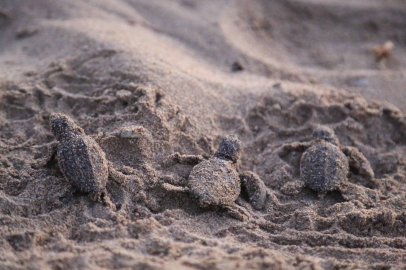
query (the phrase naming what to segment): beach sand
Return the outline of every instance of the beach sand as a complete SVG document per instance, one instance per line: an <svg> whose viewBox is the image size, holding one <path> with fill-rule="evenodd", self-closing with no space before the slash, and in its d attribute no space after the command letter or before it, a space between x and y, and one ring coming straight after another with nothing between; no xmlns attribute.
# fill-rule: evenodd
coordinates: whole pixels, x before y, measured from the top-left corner
<svg viewBox="0 0 406 270"><path fill-rule="evenodd" d="M0 0L0 269L386 269L406 267L406 125L405 119L406 75L406 3L400 0L204 0L31 0ZM236 134L242 142L242 156L236 167L239 172L249 170L257 173L266 185L268 196L263 210L254 210L243 191L236 203L250 215L245 221L232 218L222 209L203 209L186 193L164 190L162 183L185 186L193 165L168 162L170 154L198 155L208 160L215 152L222 138L229 134ZM75 188L62 174L55 159L47 162L48 149L55 140L49 125L50 113L66 113L89 135L95 135L110 164L121 175L120 182L110 177L106 187L114 208L95 202ZM311 141L313 129L319 123L334 129L342 146L355 146L371 163L376 177L367 179L354 169L348 175L348 188L329 192L323 196L310 189L299 187L301 150L282 155L278 154L284 143ZM389 40L396 46L388 58L377 62L371 49ZM134 129L133 138L119 136L123 129Z"/></svg>

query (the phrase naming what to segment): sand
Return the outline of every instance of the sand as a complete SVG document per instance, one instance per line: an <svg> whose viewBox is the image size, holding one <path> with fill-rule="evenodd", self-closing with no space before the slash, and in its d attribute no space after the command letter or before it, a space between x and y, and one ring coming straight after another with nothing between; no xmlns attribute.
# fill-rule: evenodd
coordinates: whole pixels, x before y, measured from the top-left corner
<svg viewBox="0 0 406 270"><path fill-rule="evenodd" d="M0 0L0 269L392 269L406 269L406 123L405 119L406 51L406 4L400 0L281 0L64 0ZM214 154L222 138L229 134L236 134L242 142L242 156L237 165L238 172L254 171L265 183L268 194L263 210L254 209L243 192L236 202L250 215L248 220L236 220L220 209L203 209L186 193L164 190L163 183L185 186L193 165L168 162L170 154L197 155L197 159L208 159ZM108 178L107 190L115 207L109 207L92 200L64 178L55 159L47 162L48 148L55 140L49 125L50 113L66 113L89 135L95 136L118 177ZM278 154L283 144L310 141L313 129L319 123L334 129L342 146L355 146L370 162L375 174L374 178L366 178L356 170L351 170L344 188L322 195L300 185L299 163L302 151L293 151L285 155ZM383 62L376 62L372 49L388 40L396 44L393 53ZM122 131L134 130L134 136L121 137Z"/></svg>

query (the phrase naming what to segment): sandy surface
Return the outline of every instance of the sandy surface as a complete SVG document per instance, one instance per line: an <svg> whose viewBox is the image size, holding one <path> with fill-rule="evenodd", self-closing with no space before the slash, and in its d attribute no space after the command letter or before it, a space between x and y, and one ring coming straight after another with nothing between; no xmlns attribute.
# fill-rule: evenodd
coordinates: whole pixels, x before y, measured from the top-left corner
<svg viewBox="0 0 406 270"><path fill-rule="evenodd" d="M400 0L285 0L85 0L0 0L0 269L385 269L406 267L406 122L404 117L406 92L406 4ZM222 137L234 133L242 140L242 156L237 166L239 171L252 170L265 182L268 192L265 208L255 211L243 193L236 202L250 214L246 221L234 219L221 210L203 209L186 194L164 190L161 185L166 182L185 185L193 165L166 162L172 153L212 157ZM94 202L64 178L56 162L45 162L49 146L55 139L49 128L49 115L54 112L66 113L89 135L99 135L99 142L113 168L121 173L122 182L109 179L107 189L116 210ZM315 124L324 124L334 129L342 146L355 146L369 160L376 176L369 180L352 169L348 176L348 189L329 192L324 197L307 188L298 188L300 151L281 156L277 152L286 143L310 140ZM384 65L376 63L371 48L387 40L393 41L396 47ZM118 135L121 129L132 125L139 133L137 138L122 138Z"/></svg>

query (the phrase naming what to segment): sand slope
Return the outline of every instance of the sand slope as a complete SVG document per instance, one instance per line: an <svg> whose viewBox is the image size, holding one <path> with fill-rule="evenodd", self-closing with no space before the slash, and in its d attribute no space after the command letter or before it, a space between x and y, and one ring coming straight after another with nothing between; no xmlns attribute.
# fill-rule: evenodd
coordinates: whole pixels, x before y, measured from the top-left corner
<svg viewBox="0 0 406 270"><path fill-rule="evenodd" d="M405 170L406 132L404 97L406 50L405 17L406 7L402 1L342 1L290 0L283 1L111 0L63 1L41 0L0 0L0 269L388 269L392 266L406 267L406 174ZM202 209L186 194L165 191L161 186L164 182L185 185L193 165L166 162L172 153L211 157L223 136L232 133L238 134L243 144L242 157L237 169L255 171L266 184L269 193L265 207L260 211L253 209L243 193L237 202L249 212L250 221L239 221L218 210ZM67 113L89 135L100 135L100 144L114 168L120 172L120 181L109 180L107 189L117 210L92 201L65 180L55 161L46 162L48 147L55 140L49 128L49 115L54 112ZM300 151L281 155L279 150L285 143L310 140L313 126L324 123L334 129L342 145L357 147L369 160L375 173L375 179L368 179L352 169L345 190L331 192L321 197L309 188L298 189ZM376 64L369 48L389 39L397 45L385 68ZM138 127L138 137L131 139L118 137L120 129L128 126Z"/></svg>

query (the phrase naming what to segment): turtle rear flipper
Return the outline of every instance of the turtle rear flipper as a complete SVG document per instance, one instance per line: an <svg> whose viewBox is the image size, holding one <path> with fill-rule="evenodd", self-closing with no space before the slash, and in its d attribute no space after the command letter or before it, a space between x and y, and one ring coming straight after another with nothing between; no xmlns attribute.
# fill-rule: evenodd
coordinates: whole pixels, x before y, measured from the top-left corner
<svg viewBox="0 0 406 270"><path fill-rule="evenodd" d="M344 154L348 157L349 165L352 169L355 169L358 173L359 174L366 177L370 179L374 178L374 172L371 166L371 165L365 156L356 148L347 146L348 147L342 147L341 151L342 150Z"/></svg>

